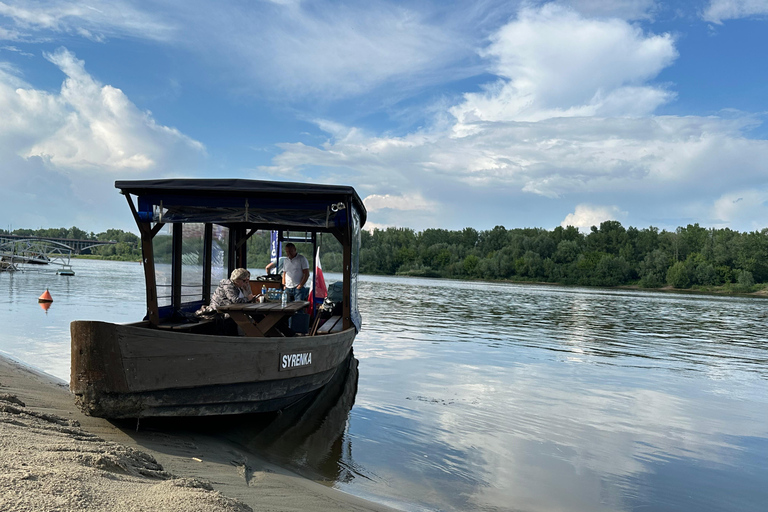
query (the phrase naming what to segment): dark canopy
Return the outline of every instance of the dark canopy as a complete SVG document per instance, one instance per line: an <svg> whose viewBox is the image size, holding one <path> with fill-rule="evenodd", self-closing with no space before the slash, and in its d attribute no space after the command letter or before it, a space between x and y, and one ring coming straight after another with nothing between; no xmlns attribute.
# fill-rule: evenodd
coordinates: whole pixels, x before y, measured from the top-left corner
<svg viewBox="0 0 768 512"><path fill-rule="evenodd" d="M138 196L137 213L141 221L186 222L220 222L224 223L243 222L261 224L274 224L310 228L322 228L342 221L339 209L339 202L346 206L354 206L360 216L361 226L365 223L367 213L363 203L353 187L346 186L236 179L160 179L156 180L115 181L115 186L124 193Z"/></svg>

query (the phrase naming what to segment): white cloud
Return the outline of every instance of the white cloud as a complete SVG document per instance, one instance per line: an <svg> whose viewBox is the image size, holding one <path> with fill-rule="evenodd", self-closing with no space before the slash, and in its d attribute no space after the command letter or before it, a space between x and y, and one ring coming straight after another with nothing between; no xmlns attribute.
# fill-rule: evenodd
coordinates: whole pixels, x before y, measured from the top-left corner
<svg viewBox="0 0 768 512"><path fill-rule="evenodd" d="M27 84L20 78L21 74L17 67L8 62L0 61L0 84L4 84L15 87L23 86Z"/></svg>
<svg viewBox="0 0 768 512"><path fill-rule="evenodd" d="M15 46L9 45L5 46L0 46L0 50L14 52L28 57L32 57L35 55L34 54L27 52L24 51ZM2 39L2 35L0 33L0 39Z"/></svg>
<svg viewBox="0 0 768 512"><path fill-rule="evenodd" d="M435 203L424 198L420 194L400 195L393 195L387 194L383 195L377 194L373 194L366 197L363 201L366 209L370 212L386 209L390 209L410 211L417 210L433 210Z"/></svg>
<svg viewBox="0 0 768 512"><path fill-rule="evenodd" d="M768 15L768 0L712 0L703 13L702 18L707 21L719 24L726 20Z"/></svg>
<svg viewBox="0 0 768 512"><path fill-rule="evenodd" d="M429 14L410 7L389 5L383 2L347 3L319 6L306 2L288 2L284 5L227 4L227 8L205 17L188 18L186 22L207 36L183 43L195 45L195 50L221 64L228 63L240 78L247 76L247 87L259 86L262 90L278 92L282 99L287 95L295 98L318 97L325 100L364 93L383 85L397 83L399 88L421 87L426 83L435 83L447 76L462 77L471 75L473 70L454 67L456 61L473 56L473 44L458 30L446 25L438 26L428 18Z"/></svg>
<svg viewBox="0 0 768 512"><path fill-rule="evenodd" d="M593 226L598 226L603 222L609 220L619 220L625 218L627 212L622 212L618 206L599 206L584 204L576 205L575 211L567 215L561 224L562 227L573 226L579 228L580 230L587 231Z"/></svg>
<svg viewBox="0 0 768 512"><path fill-rule="evenodd" d="M478 121L536 121L556 117L605 116L642 116L653 112L655 108L671 99L673 95L661 87L645 83L674 61L677 55L672 37L668 35L647 35L625 21L617 19L585 19L574 11L548 3L539 10L523 9L517 19L502 27L491 39L491 43L484 53L493 63L494 73L503 78L482 92L465 94L464 102L450 110L459 121L456 134L467 133L463 124Z"/></svg>
<svg viewBox="0 0 768 512"><path fill-rule="evenodd" d="M426 86L471 76L479 72L475 50L479 42L474 31L508 14L509 6L494 16L484 11L484 4L463 6L433 4L395 5L387 1L324 3L289 0L246 2L223 0L215 4L199 0L172 0L148 5L124 0L94 0L86 3L63 0L1 0L0 5L0 41L42 41L63 35L74 35L98 42L117 37L161 41L193 52L199 64L201 60L216 69L215 75L228 82L231 88L245 94L267 94L282 101L308 99L328 101L351 95L359 95L386 86L388 101L394 101Z"/></svg>
<svg viewBox="0 0 768 512"><path fill-rule="evenodd" d="M54 166L70 169L107 171L146 170L156 167L170 148L179 143L192 151L203 152L202 144L183 135L175 129L159 125L155 122L150 113L141 111L117 88L97 82L85 70L84 63L64 48L52 54L46 54L46 58L61 69L67 77L58 96L35 90L16 89L14 98L8 98L19 115L19 120L27 118L28 127L34 130L35 143L24 152L24 156L40 156L49 160Z"/></svg>
<svg viewBox="0 0 768 512"><path fill-rule="evenodd" d="M91 0L86 3L80 3L62 0L55 0L31 2L27 0L0 0L0 19L4 16L16 24L13 30L4 30L0 28L0 39L13 40L26 40L40 38L51 32L56 33L76 34L99 43L107 36L136 36L156 40L168 40L173 34L173 26L159 21L154 17L133 7L130 2L119 0Z"/></svg>
<svg viewBox="0 0 768 512"><path fill-rule="evenodd" d="M569 1L573 9L551 4L525 9L491 35L482 54L487 70L499 77L479 93L466 93L458 102L448 97L437 99L433 123L406 135L374 134L336 122L317 120L330 139L318 147L297 143L280 145L281 154L259 171L294 179L305 173L328 182L349 182L352 178L361 194L400 199L388 208L376 208L372 221L381 225L442 226L449 222L478 226L478 204L495 214L545 204L554 226L569 212L562 204L617 204L631 212L667 212L679 206L702 221L714 213L713 202L728 191L748 189L764 178L768 143L743 136L757 122L748 116L710 117L653 117L654 109L675 97L667 84L654 83L658 74L678 57L673 36L648 33L623 20L649 17L656 7L654 1ZM353 4L335 4L334 9L321 9L311 2L281 1L250 4L224 3L214 10L195 0L166 2L147 16L134 7L124 19L109 15L112 3L90 3L97 10L56 1L30 3L3 0L0 21L9 20L22 37L81 33L96 39L116 34L169 40L238 71L238 78L260 92L269 89L285 98L337 98L387 87L387 95L398 97L398 90L445 82L477 72L471 56L479 41L464 26L494 26L478 12L458 9L437 21L436 13L376 3L363 7ZM44 165L69 173L114 171L136 173L160 169L185 169L174 160L200 156L203 147L172 128L161 126L115 87L97 82L73 55L49 56L68 76L60 92L54 93L25 84L16 70L0 62L0 108L6 116L0 124L0 154L39 156ZM658 208L632 208L617 198L647 203L658 197ZM530 223L531 211L527 217L503 218L498 214L494 223ZM428 208L403 209L414 196L430 203ZM698 198L695 205L687 199L667 200L675 194ZM607 202L595 196L602 193L613 194ZM491 18L500 19L501 6ZM566 203L547 200L566 197Z"/></svg>
<svg viewBox="0 0 768 512"><path fill-rule="evenodd" d="M359 191L369 194L399 196L405 192L443 200L420 217L397 215L393 210L372 211L372 222L420 227L444 226L447 221L476 226L478 208L465 208L465 202L482 197L483 210L507 213L534 203L525 197L566 198L570 204L605 202L595 197L607 193L638 225L660 224L665 219L692 216L699 222L711 221L711 203L726 191L744 188L765 179L764 162L768 161L768 141L745 138L744 133L760 123L751 116L729 112L726 117L652 116L652 109L671 95L647 83L677 56L671 37L645 34L621 20L589 20L561 7L546 6L539 11L525 10L494 36L487 55L493 58L493 68L508 80L489 87L484 94L468 94L451 111L455 116L453 124L444 122L445 115L432 127L401 136L377 136L333 123L317 123L332 136L320 148L299 144L281 144L282 151L265 170L281 175L319 169L329 179L352 176ZM568 212L550 208L546 222L559 223ZM530 223L521 213L517 218L497 218L495 223Z"/></svg>
<svg viewBox="0 0 768 512"><path fill-rule="evenodd" d="M376 230L386 230L391 225L377 223L366 221L366 225L365 223L364 229L372 233Z"/></svg>
<svg viewBox="0 0 768 512"><path fill-rule="evenodd" d="M67 50L62 48L45 57L67 76L59 92L53 93L37 89L23 80L10 65L0 65L0 109L3 121L0 125L0 180L3 184L0 216L17 227L65 224L71 225L78 219L91 221L81 223L85 228L110 227L108 211L124 208L124 204L116 199L113 182L118 172L120 178L142 177L151 172L154 177L176 173L188 175L194 171L205 152L203 145L174 129L158 124L149 112L142 111L126 97L120 89L99 83L85 70L84 63ZM112 226L125 224L116 221Z"/></svg>
<svg viewBox="0 0 768 512"><path fill-rule="evenodd" d="M419 132L402 137L374 137L359 133L353 138L333 138L320 148L298 144L284 144L268 170L279 175L317 168L324 169L323 181L349 181L351 174L358 190L370 194L399 196L405 190L431 198L436 203L430 211L422 211L424 226L441 226L448 219L471 226L475 221L468 216L462 222L456 217L467 211L461 198L472 194L485 195L483 209L493 208L493 195L510 211L527 195L583 201L589 197L601 194L623 197L628 203L637 202L639 207L621 206L631 211L634 222L657 223L655 218L679 215L677 208L695 198L718 197L726 190L765 180L764 162L768 160L768 141L746 139L741 131L754 125L751 117L733 119L665 116L644 118L562 118L535 122L475 122L470 136L454 137L450 132L428 133ZM415 216L393 218L394 212L378 210L370 218L374 222L420 227ZM710 210L698 208L687 213L702 222L710 218ZM565 212L556 220L551 218L553 225L560 222ZM659 201L652 209L650 201Z"/></svg>
<svg viewBox="0 0 768 512"><path fill-rule="evenodd" d="M324 103L353 95L369 94L373 91L387 92L367 101L378 103L383 96L390 104L430 86L472 76L480 72L476 50L485 29L508 17L513 7L496 0L462 5L433 3L395 4L388 1L323 3L292 0L246 2L223 0L214 4L199 0L171 0L148 4L123 0L94 0L85 4L63 0L1 0L0 5L0 41L43 41L63 35L73 35L99 42L118 37L161 41L193 53L198 64L202 62L216 70L211 75L229 84L229 88L243 94L267 95L279 101L312 99L314 105L320 100Z"/></svg>

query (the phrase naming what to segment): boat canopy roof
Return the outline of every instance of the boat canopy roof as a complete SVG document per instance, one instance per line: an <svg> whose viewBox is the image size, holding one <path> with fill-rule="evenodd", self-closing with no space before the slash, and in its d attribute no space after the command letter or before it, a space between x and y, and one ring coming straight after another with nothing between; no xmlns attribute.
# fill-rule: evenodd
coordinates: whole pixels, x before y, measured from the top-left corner
<svg viewBox="0 0 768 512"><path fill-rule="evenodd" d="M243 223L322 230L347 225L346 208L354 207L360 217L360 227L365 223L367 213L362 201L352 186L346 186L237 179L158 179L145 180L116 181L114 186L124 193L138 196L138 205L136 211L137 220L145 222L183 223L192 222L227 224Z"/></svg>

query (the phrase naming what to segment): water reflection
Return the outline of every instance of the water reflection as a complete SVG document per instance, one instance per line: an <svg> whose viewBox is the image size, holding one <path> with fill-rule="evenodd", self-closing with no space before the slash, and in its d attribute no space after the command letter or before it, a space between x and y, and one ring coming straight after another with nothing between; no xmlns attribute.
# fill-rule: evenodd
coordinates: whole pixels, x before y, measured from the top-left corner
<svg viewBox="0 0 768 512"><path fill-rule="evenodd" d="M766 300L608 290L363 276L358 295L364 326L355 343L356 364L316 402L307 401L280 417L240 418L237 423L220 422L208 431L229 437L300 472L351 493L408 510L519 510L531 511L726 510L763 511L768 500L768 352L764 326L768 317ZM0 318L5 328L0 349L64 378L68 375L69 321L77 317L129 322L143 316L143 282L139 265L86 261L75 278L52 277L54 302L46 317L35 302L52 278L19 275L0 282L9 292L0 295Z"/></svg>
<svg viewBox="0 0 768 512"><path fill-rule="evenodd" d="M497 348L503 346L523 346L580 355L585 354L608 358L600 363L648 366L644 359L671 362L682 371L707 371L700 366L727 365L729 369L752 372L768 377L768 356L761 327L768 318L767 303L762 299L682 295L573 288L486 284L483 288L474 283L444 282L410 279L405 290L396 281L388 286L369 281L362 289L376 294L375 302L367 302L376 324L365 326L378 332L395 331L397 339L430 342L471 342ZM389 307L397 309L397 314L392 314Z"/></svg>
<svg viewBox="0 0 768 512"><path fill-rule="evenodd" d="M347 360L343 362L327 385L293 405L277 413L266 413L229 416L190 418L144 418L141 422L141 430L137 430L134 420L114 420L115 424L139 442L151 444L154 450L175 452L178 443L156 442L171 436L192 440L198 435L213 436L224 439L277 464L290 469L308 478L331 485L341 482L351 482L357 478L369 478L362 469L355 466L351 439L348 432L350 412L354 404L358 386L358 361L351 353Z"/></svg>
<svg viewBox="0 0 768 512"><path fill-rule="evenodd" d="M330 382L315 394L277 414L247 416L229 419L225 434L227 438L280 464L285 465L310 478L331 483L348 482L357 476L364 476L353 464L352 447L347 431L349 416L355 401L358 383L358 360L351 356L340 367Z"/></svg>
<svg viewBox="0 0 768 512"><path fill-rule="evenodd" d="M604 290L372 278L363 289L364 318L376 318L375 325L366 324L355 346L361 362L361 395L351 417L350 435L374 439L386 445L385 459L371 460L368 450L355 450L358 465L377 467L378 493L412 497L407 507L421 506L452 510L629 510L646 507L655 510L724 510L727 503L739 510L760 510L765 500L768 471L747 462L766 456L768 397L763 301L737 298L668 295ZM716 488L689 478L693 474L714 476L725 484ZM654 477L659 473L670 473L664 481ZM744 445L763 452L745 452ZM742 493L727 489L729 482Z"/></svg>

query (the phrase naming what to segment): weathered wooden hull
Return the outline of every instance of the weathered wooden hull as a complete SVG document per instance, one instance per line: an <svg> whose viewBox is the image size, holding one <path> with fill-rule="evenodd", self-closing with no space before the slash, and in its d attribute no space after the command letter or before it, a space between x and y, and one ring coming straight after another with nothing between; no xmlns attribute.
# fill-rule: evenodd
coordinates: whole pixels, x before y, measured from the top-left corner
<svg viewBox="0 0 768 512"><path fill-rule="evenodd" d="M110 418L125 418L159 416L200 416L272 411L284 408L326 384L349 354L355 337L355 328L327 335L279 338L256 338L194 334L155 329L144 323L125 325L94 321L76 321L71 324L72 356L70 390L77 395L78 406L88 415Z"/></svg>

